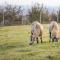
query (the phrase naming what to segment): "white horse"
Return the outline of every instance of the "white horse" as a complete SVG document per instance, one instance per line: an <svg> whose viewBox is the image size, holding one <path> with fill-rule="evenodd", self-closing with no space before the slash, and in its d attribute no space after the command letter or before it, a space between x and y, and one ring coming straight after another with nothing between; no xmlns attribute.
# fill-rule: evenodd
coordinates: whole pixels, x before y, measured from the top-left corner
<svg viewBox="0 0 60 60"><path fill-rule="evenodd" d="M49 25L49 28L50 40L51 38L53 43L55 39L57 41L58 41L58 37L59 27L57 22L56 21L52 21Z"/></svg>
<svg viewBox="0 0 60 60"><path fill-rule="evenodd" d="M36 40L38 44L39 41L38 40L38 37L40 37L41 41L42 44L42 39L43 27L38 21L36 21L32 23L31 32L30 41L30 45L34 43L35 39Z"/></svg>

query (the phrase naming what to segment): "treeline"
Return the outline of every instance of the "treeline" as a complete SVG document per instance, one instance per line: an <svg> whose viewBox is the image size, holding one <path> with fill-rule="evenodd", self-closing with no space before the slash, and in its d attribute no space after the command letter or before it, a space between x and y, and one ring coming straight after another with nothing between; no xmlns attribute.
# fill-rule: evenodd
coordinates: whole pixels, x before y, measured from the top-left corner
<svg viewBox="0 0 60 60"><path fill-rule="evenodd" d="M22 22L22 13L23 15L22 11L21 6L17 6L7 5L6 6L0 7L0 25L10 25L21 24Z"/></svg>
<svg viewBox="0 0 60 60"><path fill-rule="evenodd" d="M29 8L26 15L25 16L23 12L25 11L22 9L22 6L13 6L8 4L4 6L2 6L4 7L0 6L0 25L16 25L25 24L29 24L36 20L42 23L49 23L49 21L54 20L60 22L60 10L59 8L57 12L53 10L51 13L48 9L49 8L47 8L42 5L37 4L33 5L30 9Z"/></svg>

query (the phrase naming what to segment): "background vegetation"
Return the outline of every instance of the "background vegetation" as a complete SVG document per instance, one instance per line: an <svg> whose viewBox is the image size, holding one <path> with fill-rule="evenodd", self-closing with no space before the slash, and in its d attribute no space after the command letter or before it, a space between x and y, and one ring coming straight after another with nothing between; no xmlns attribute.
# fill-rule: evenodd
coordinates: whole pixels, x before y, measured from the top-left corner
<svg viewBox="0 0 60 60"><path fill-rule="evenodd" d="M44 6L37 3L34 5L30 7L32 8L28 9L28 11L24 13L25 9L21 9L24 7L22 6L17 6L13 5L15 6L7 4L4 6L0 6L0 25L16 25L25 24L29 24L36 20L42 23L49 23L49 21L54 20L58 22L60 22L60 8L58 8L58 11L54 11L54 8L53 11L49 11L49 9ZM25 14L26 13L28 14Z"/></svg>

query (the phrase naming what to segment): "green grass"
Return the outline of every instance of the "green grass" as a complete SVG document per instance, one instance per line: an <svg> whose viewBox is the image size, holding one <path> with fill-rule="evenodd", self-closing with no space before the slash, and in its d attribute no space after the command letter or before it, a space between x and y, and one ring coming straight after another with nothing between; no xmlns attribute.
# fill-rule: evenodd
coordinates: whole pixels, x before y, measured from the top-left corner
<svg viewBox="0 0 60 60"><path fill-rule="evenodd" d="M31 27L30 25L25 25L21 26L23 25L19 26L8 26L0 27L0 60L60 60L60 38L58 42L53 42L55 43L50 42L49 44L49 38L48 29L48 25L46 24L42 25L44 26L44 30L43 34L44 32L43 37L43 44L42 42L41 44L39 39L39 44L38 44L35 42L31 47L29 44L29 39ZM60 37L60 32L59 35Z"/></svg>

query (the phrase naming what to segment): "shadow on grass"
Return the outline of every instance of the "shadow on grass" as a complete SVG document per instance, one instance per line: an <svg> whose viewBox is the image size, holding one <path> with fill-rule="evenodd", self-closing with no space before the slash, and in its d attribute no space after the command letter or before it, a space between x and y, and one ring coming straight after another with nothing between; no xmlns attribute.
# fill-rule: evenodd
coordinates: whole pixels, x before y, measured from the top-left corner
<svg viewBox="0 0 60 60"><path fill-rule="evenodd" d="M17 50L17 52L31 52L31 50L29 49L19 49L21 50Z"/></svg>
<svg viewBox="0 0 60 60"><path fill-rule="evenodd" d="M41 53L39 52L30 52L26 55L31 56L35 56Z"/></svg>
<svg viewBox="0 0 60 60"><path fill-rule="evenodd" d="M16 44L14 44L10 45L12 44L4 43L6 44L0 45L0 51L4 51L10 49L17 48L21 48L25 47L25 45L21 43L19 44L14 45Z"/></svg>
<svg viewBox="0 0 60 60"><path fill-rule="evenodd" d="M53 60L54 58L54 56L49 55L45 57L49 59L49 60Z"/></svg>

